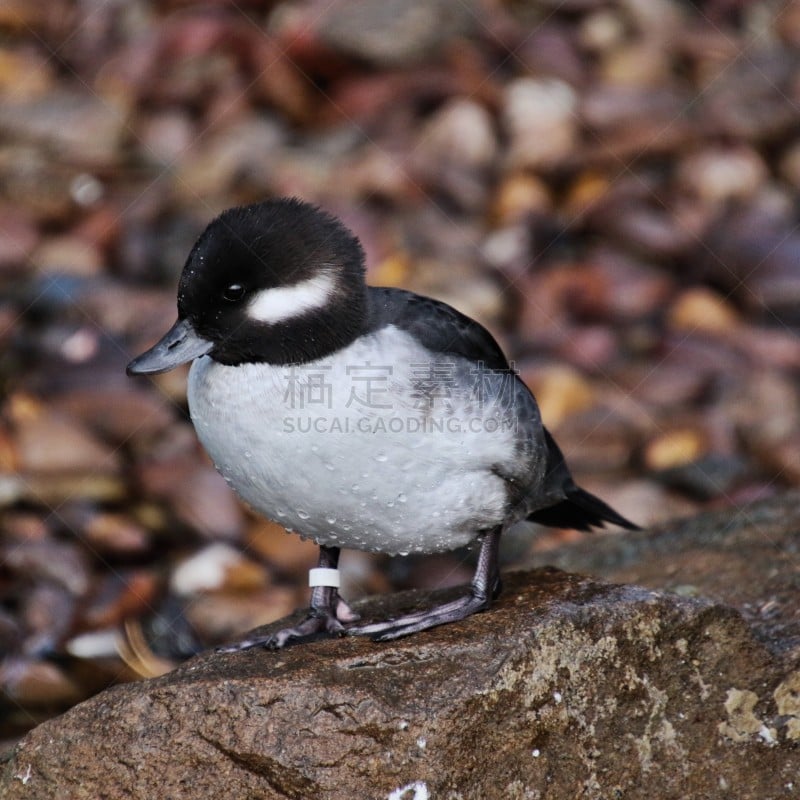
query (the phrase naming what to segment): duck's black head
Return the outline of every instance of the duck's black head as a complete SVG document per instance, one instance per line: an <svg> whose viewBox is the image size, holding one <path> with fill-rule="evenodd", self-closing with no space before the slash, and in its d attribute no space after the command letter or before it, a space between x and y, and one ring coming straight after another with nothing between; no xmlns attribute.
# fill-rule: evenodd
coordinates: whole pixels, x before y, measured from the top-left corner
<svg viewBox="0 0 800 800"><path fill-rule="evenodd" d="M363 251L356 237L338 220L310 204L293 199L279 199L227 210L209 224L192 249L183 270L178 287L178 323L159 343L128 366L131 373L164 371L206 353L228 366L257 361L278 364L302 363L321 358L351 343L364 329L367 311Z"/></svg>

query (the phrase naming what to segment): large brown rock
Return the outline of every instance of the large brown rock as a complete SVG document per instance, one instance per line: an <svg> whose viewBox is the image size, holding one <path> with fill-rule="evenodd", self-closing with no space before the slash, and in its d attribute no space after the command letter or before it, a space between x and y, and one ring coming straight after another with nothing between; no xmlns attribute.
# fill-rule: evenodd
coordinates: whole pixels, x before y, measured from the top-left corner
<svg viewBox="0 0 800 800"><path fill-rule="evenodd" d="M683 596L701 596L735 608L744 616L758 639L769 649L789 662L800 665L800 492L795 491L776 498L730 510L706 513L644 531L595 536L548 553L548 562L564 570L587 573L620 583L633 583L656 589L665 589Z"/></svg>
<svg viewBox="0 0 800 800"><path fill-rule="evenodd" d="M115 687L33 730L20 744L0 776L0 795L6 798L193 798L386 798L390 800L433 798L773 798L790 796L799 788L800 675L783 655L764 645L736 609L707 600L596 581L554 570L509 574L501 600L488 613L391 644L352 639L319 642L275 653L257 650L228 655L203 654L163 678ZM376 615L431 598L409 593L362 606L362 612Z"/></svg>

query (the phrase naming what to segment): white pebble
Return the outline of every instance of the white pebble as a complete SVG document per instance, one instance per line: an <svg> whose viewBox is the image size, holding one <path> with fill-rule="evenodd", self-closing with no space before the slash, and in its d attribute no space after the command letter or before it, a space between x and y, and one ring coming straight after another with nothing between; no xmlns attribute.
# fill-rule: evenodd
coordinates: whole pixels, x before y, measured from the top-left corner
<svg viewBox="0 0 800 800"><path fill-rule="evenodd" d="M70 655L79 658L105 658L117 656L118 651L119 632L115 629L104 629L85 633L74 637L66 643L65 648Z"/></svg>
<svg viewBox="0 0 800 800"><path fill-rule="evenodd" d="M482 168L491 164L498 149L491 115L484 107L473 101L464 99L457 99L447 104L435 114L422 132L419 145L424 155L429 159L444 160L457 163L470 168Z"/></svg>
<svg viewBox="0 0 800 800"><path fill-rule="evenodd" d="M429 792L426 783L422 781L417 781L408 784L393 791L389 794L387 800L429 800ZM410 796L408 792L414 792Z"/></svg>
<svg viewBox="0 0 800 800"><path fill-rule="evenodd" d="M187 596L200 592L218 589L223 585L228 569L232 566L242 561L241 555L231 547L225 544L219 543L208 546L195 555L182 562L173 572L170 579L170 586L175 593L180 596Z"/></svg>
<svg viewBox="0 0 800 800"><path fill-rule="evenodd" d="M91 175L86 173L80 173L71 182L69 187L72 198L79 205L85 207L93 205L101 199L104 193L104 188L102 183L98 179Z"/></svg>
<svg viewBox="0 0 800 800"><path fill-rule="evenodd" d="M579 97L569 84L555 79L520 78L510 83L506 93L503 115L505 126L510 136L509 162L513 168L537 168L555 165L571 153L577 142L578 134L577 106Z"/></svg>

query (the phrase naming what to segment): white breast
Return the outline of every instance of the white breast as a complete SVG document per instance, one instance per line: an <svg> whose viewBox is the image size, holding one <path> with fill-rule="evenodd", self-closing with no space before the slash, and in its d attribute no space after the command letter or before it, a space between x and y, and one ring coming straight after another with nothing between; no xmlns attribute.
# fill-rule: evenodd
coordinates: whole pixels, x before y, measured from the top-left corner
<svg viewBox="0 0 800 800"><path fill-rule="evenodd" d="M190 371L188 394L190 413L199 437L224 478L252 508L323 545L392 553L447 551L470 541L481 530L503 522L507 488L491 467L504 462L513 450L513 436L502 409L491 403L471 401L448 389L443 370L452 370L452 382L464 381L470 367L463 359L439 360L407 334L390 326L323 360L295 367L252 363L230 368L205 357L194 362ZM426 403L418 394L428 372L439 396Z"/></svg>

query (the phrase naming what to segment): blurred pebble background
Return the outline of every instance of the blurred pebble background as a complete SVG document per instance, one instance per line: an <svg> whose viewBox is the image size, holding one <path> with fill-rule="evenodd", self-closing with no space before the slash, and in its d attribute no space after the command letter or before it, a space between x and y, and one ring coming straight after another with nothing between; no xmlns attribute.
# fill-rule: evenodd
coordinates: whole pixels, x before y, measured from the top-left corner
<svg viewBox="0 0 800 800"><path fill-rule="evenodd" d="M37 722L113 682L161 673L192 652L284 615L306 602L306 573L317 548L243 509L207 461L185 416L185 370L147 381L126 379L123 367L174 321L176 280L195 237L213 216L228 207L278 195L298 195L339 215L363 239L372 284L403 286L444 299L491 328L534 392L578 479L626 515L645 525L710 507L731 509L800 484L800 339L800 3L733 0L312 0L307 2L107 0L0 0L0 750ZM468 553L391 560L347 552L342 564L350 597L412 586L439 587L469 580ZM573 531L529 530L507 542L506 563L547 563L547 549L578 537Z"/></svg>

